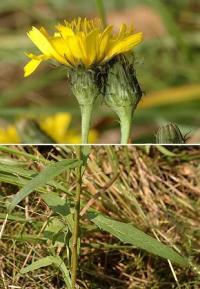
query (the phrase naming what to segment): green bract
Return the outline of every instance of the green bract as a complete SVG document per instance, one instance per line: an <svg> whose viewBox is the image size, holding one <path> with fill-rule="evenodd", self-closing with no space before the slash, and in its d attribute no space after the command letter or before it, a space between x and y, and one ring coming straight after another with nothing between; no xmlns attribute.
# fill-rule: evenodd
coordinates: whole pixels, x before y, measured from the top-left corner
<svg viewBox="0 0 200 289"><path fill-rule="evenodd" d="M135 73L133 54L128 54L124 55L116 56L115 60L110 63L107 72L107 77L105 87L105 101L108 106L117 114L120 120L121 128L121 143L127 143L129 139L131 131L133 113L137 106L142 96L142 92L136 77L136 71Z"/></svg>

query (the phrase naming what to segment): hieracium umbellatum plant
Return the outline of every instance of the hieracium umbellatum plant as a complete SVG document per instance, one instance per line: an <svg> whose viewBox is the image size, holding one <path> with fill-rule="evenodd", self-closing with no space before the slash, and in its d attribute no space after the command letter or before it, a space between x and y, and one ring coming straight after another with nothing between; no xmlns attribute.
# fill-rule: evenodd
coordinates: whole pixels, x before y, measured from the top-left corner
<svg viewBox="0 0 200 289"><path fill-rule="evenodd" d="M103 177L103 171L101 171L101 157L107 155L101 150L91 150L89 146L64 147L59 153L57 149L54 154L57 160L49 160L45 158L46 152L38 156L38 151L33 147L35 154L27 153L22 155L23 159L27 160L27 166L16 175L16 165L13 169L13 155L16 160L24 152L20 149L15 149L4 146L0 146L0 150L1 154L5 153L8 159L7 164L1 163L1 170L2 177L9 185L13 183L19 185L19 191L11 196L9 195L5 203L8 205L8 222L15 220L19 214L19 210L22 210L25 199L32 199L31 195L35 194L34 198L39 198L42 203L46 203L45 208L49 207L49 209L43 217L44 223L37 227L39 236L43 243L46 242L46 249L43 254L38 254L34 252L33 257L24 264L16 277L47 266L54 266L58 269L54 271L59 280L62 279L65 283L61 288L72 289L82 289L81 283L82 274L88 263L89 258L85 258L87 253L90 258L95 258L94 251L95 245L99 245L99 230L106 232L112 237L119 239L110 247L112 251L116 244L120 244L120 248L127 250L127 245L131 246L130 251L138 249L144 250L149 254L155 255L185 268L194 266L193 261L184 256L180 255L180 248L178 251L170 246L163 243L142 231L131 223L116 220L104 211L100 210L96 203L97 199L105 201L105 195L110 189L113 184L117 189L123 180L119 177L121 170L115 169L109 175L107 182L93 194L86 194L84 180L94 176L94 172L90 170L98 161L98 171ZM33 164L39 161L40 165L38 171L34 171L30 165L31 159ZM94 232L93 241L94 246L88 247L88 240L91 241L91 230ZM30 232L24 242L32 241L32 236ZM24 172L31 177L24 182ZM99 250L108 250L107 246L105 247L100 244ZM119 154L116 154L116 162L118 163ZM62 277L58 275L59 269L62 273ZM134 166L130 166L130 171L134 170ZM107 165L113 164L109 159ZM24 214L24 220L26 221L25 211L23 208ZM151 223L149 222L149 229L152 229ZM23 241L23 233L20 241ZM8 180L9 174L12 178ZM99 269L94 267L93 271ZM120 153L120 158L124 155ZM16 182L16 180L21 180L21 182ZM90 159L90 155L94 156ZM25 222L30 226L29 222ZM38 288L37 284L34 288Z"/></svg>
<svg viewBox="0 0 200 289"><path fill-rule="evenodd" d="M122 143L127 143L130 133L130 129L132 121L132 113L138 102L140 97L136 89L138 84L136 80L132 50L137 45L142 42L143 36L142 32L134 33L132 28L128 29L126 25L122 24L119 32L114 32L112 24L104 27L100 20L89 20L79 18L71 22L64 21L64 24L55 25L56 31L53 35L49 35L43 27L39 29L33 27L28 36L39 49L41 53L37 55L30 53L26 55L32 60L24 67L25 77L33 73L38 66L44 61L53 60L65 66L67 73L70 77L72 90L77 99L81 109L82 119L82 143L88 143L88 134L91 122L91 117L95 101L99 95L103 95L106 103L110 107L117 113L120 119L122 135Z"/></svg>

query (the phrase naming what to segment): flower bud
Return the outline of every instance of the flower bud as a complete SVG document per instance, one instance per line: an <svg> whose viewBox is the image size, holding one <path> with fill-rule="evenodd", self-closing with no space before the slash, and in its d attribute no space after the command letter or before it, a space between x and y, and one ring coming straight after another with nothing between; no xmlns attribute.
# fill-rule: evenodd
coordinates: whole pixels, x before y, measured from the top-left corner
<svg viewBox="0 0 200 289"><path fill-rule="evenodd" d="M94 102L99 95L100 93L98 86L96 82L96 72L92 70L87 70L81 67L79 67L75 69L70 71L69 76L70 74L72 92L73 92L77 99L79 103L79 105L93 105Z"/></svg>
<svg viewBox="0 0 200 289"><path fill-rule="evenodd" d="M72 90L78 101L80 107L82 119L82 143L84 144L88 143L88 138L91 121L91 117L92 117L94 103L96 99L100 94L100 90L97 84L96 73L96 71L92 70L87 70L81 67L79 67L70 71L71 84Z"/></svg>
<svg viewBox="0 0 200 289"><path fill-rule="evenodd" d="M181 144L185 143L184 137L183 136L179 128L176 124L172 123L170 123L166 125L159 128L158 132L156 134L156 142L159 144Z"/></svg>
<svg viewBox="0 0 200 289"><path fill-rule="evenodd" d="M105 100L106 104L112 108L117 112L118 107L130 106L135 109L142 96L142 92L136 77L136 72L135 72L133 56L130 53L125 55L121 55L117 57L113 63L109 64L109 68L107 74L107 78L105 90Z"/></svg>
<svg viewBox="0 0 200 289"><path fill-rule="evenodd" d="M137 106L142 96L142 92L136 77L134 66L134 60L132 54L125 54L116 57L113 62L109 63L107 71L104 96L106 104L114 110L118 116L120 120L121 132L121 143L126 144L129 140L131 132L132 121L133 113Z"/></svg>

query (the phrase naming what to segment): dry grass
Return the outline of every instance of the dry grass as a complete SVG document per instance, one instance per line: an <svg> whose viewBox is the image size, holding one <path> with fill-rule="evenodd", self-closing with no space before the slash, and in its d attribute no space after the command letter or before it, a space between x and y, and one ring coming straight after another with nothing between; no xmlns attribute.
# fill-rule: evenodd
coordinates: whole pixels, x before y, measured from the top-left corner
<svg viewBox="0 0 200 289"><path fill-rule="evenodd" d="M92 207L118 220L132 223L149 234L158 238L163 242L170 245L178 250L183 254L191 258L192 266L188 269L182 269L174 265L170 269L170 264L163 260L120 242L109 234L96 230L83 216L82 223L82 244L79 268L79 282L81 288L118 289L123 289L192 288L198 289L200 285L199 275L195 266L200 263L199 253L200 243L200 168L199 164L200 154L200 147L168 147L169 151L173 152L175 156L167 156L168 152L161 153L156 147L148 147L98 146L92 148L88 165L83 177L84 191L82 198L82 207L101 188L105 185L118 170L120 175L110 188L105 191ZM67 254L64 246L54 247L51 242L44 241L42 233L45 223L51 219L52 213L36 192L24 201L20 205L13 215L14 220L10 220L11 216L5 222L5 203L10 195L16 193L17 189L15 185L3 182L1 186L1 224L6 226L2 230L0 270L1 278L0 288L49 288L53 289L64 288L64 284L58 270L50 267L28 274L19 278L17 274L21 268L33 260L47 255L54 250L67 260ZM38 155L39 151L47 158L68 157L73 154L73 147L66 147L25 147L24 149L33 155ZM18 160L19 166L28 169L40 170L43 166L42 162L29 161L24 157L2 153L1 160ZM73 172L64 176L61 182L67 180L66 188L73 193L75 185L75 176Z"/></svg>

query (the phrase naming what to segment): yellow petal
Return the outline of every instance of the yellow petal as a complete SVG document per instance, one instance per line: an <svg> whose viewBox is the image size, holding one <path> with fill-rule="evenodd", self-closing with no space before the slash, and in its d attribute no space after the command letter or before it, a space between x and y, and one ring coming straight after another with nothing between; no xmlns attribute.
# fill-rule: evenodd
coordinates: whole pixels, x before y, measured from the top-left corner
<svg viewBox="0 0 200 289"><path fill-rule="evenodd" d="M53 38L49 39L50 42L56 51L61 55L63 59L62 63L67 65L70 66L72 65L70 63L74 64L73 56L72 56L68 46L67 45L63 38L59 37L51 37ZM67 61L68 60L70 61Z"/></svg>
<svg viewBox="0 0 200 289"><path fill-rule="evenodd" d="M83 32L76 35L71 28L62 25L58 25L56 26L57 30L61 33L61 35L65 41L64 40L65 46L65 57L68 61L74 65L79 63L76 63L75 59L79 61L84 59L85 58L86 60L86 53L85 40L84 38L85 36ZM79 21L76 25L80 25Z"/></svg>
<svg viewBox="0 0 200 289"><path fill-rule="evenodd" d="M120 30L118 35L117 38L118 40L124 38L124 37L126 34L127 28L126 24L122 23L124 24L121 24Z"/></svg>
<svg viewBox="0 0 200 289"><path fill-rule="evenodd" d="M107 54L104 60L105 61L119 54L126 52L130 50L135 46L142 42L143 38L143 33L140 32L133 35L129 36L124 39L120 41L118 41L111 45Z"/></svg>
<svg viewBox="0 0 200 289"><path fill-rule="evenodd" d="M87 60L87 65L89 66L93 63L94 63L96 59L98 54L99 38L99 30L95 29L88 34L86 38L86 42Z"/></svg>
<svg viewBox="0 0 200 289"><path fill-rule="evenodd" d="M77 35L77 38L79 46L81 51L82 57L82 61L83 63L87 63L87 53L86 48L87 50L86 45L86 37L85 33L81 32L80 31Z"/></svg>
<svg viewBox="0 0 200 289"><path fill-rule="evenodd" d="M40 58L40 60L36 59L33 59L27 63L24 68L24 77L26 77L33 73L42 61Z"/></svg>
<svg viewBox="0 0 200 289"><path fill-rule="evenodd" d="M102 34L100 38L100 43L98 57L98 61L99 61L105 56L109 41L111 32L112 32L113 26L112 27L111 25L107 27Z"/></svg>
<svg viewBox="0 0 200 289"><path fill-rule="evenodd" d="M62 37L65 39L71 36L74 36L74 33L72 29L66 26L60 24L55 26L57 30L61 33Z"/></svg>
<svg viewBox="0 0 200 289"><path fill-rule="evenodd" d="M67 44L71 53L71 54L73 57L77 65L84 61L84 56L81 48L79 43L79 39L76 35L72 37L69 37L67 40Z"/></svg>
<svg viewBox="0 0 200 289"><path fill-rule="evenodd" d="M59 143L60 141L66 133L69 127L71 120L71 115L67 113L57 113L57 114L45 118L41 121L39 123L40 126L43 131L44 131L57 142Z"/></svg>
<svg viewBox="0 0 200 289"><path fill-rule="evenodd" d="M29 37L32 41L39 49L44 55L53 56L51 55L55 52L48 40L47 36L46 35L42 33L43 32L34 27L32 27L32 30L27 33Z"/></svg>
<svg viewBox="0 0 200 289"><path fill-rule="evenodd" d="M43 54L49 57L52 57L56 59L57 61L62 63L65 62L65 59L58 54L52 46L46 34L43 34L44 29L41 29L41 31L34 27L33 27L31 31L28 34L29 37L32 41L39 49Z"/></svg>

